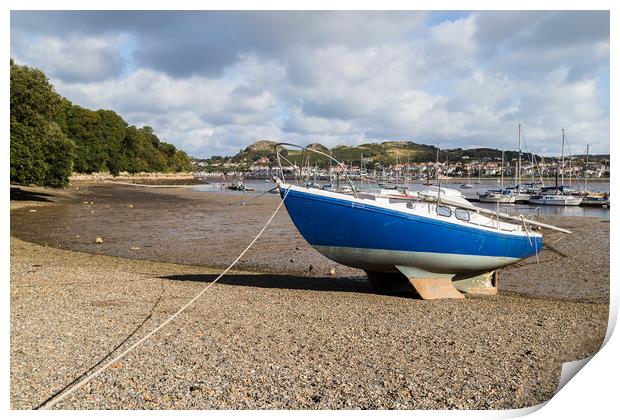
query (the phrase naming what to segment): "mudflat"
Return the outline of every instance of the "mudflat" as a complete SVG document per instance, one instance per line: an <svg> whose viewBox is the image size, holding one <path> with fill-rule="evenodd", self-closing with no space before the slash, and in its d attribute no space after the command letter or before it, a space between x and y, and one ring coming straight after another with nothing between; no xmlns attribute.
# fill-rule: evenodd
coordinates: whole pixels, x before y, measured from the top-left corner
<svg viewBox="0 0 620 420"><path fill-rule="evenodd" d="M546 234L542 254L501 271L500 295L453 301L422 301L413 297L373 294L362 272L335 264L305 244L283 209L237 267L180 317L104 373L56 407L63 408L516 408L534 405L548 400L557 386L562 362L590 356L600 348L607 325L609 293L609 221L592 218L548 218L544 221L574 230L574 235ZM193 297L243 250L275 209L279 198L273 194L251 201L256 194L203 193L187 189L162 189L102 184L74 186L61 191L24 189L12 191L11 238L11 403L13 408L35 408L75 379L136 341Z"/></svg>
<svg viewBox="0 0 620 420"><path fill-rule="evenodd" d="M54 200L58 203L33 212L24 209L13 211L11 217L11 234L26 241L58 248L137 259L221 268L228 266L256 235L270 216L281 198L275 194L268 194L256 199L257 193L198 192L190 188L146 188L122 185L102 184L69 188ZM604 302L609 301L609 219L578 217L545 217L542 221L572 230L572 236L545 230L543 250L538 258L528 259L501 271L501 289L534 296ZM235 267L242 270L324 277L335 267L337 276L364 276L363 271L340 265L324 257L307 244L295 228L286 211L283 207L262 237ZM95 244L96 237L104 239L102 244Z"/></svg>

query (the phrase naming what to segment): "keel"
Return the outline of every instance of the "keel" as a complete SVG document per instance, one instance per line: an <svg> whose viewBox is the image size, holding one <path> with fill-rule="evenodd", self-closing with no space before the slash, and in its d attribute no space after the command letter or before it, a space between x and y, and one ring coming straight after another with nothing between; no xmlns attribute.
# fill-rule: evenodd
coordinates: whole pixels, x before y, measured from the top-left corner
<svg viewBox="0 0 620 420"><path fill-rule="evenodd" d="M429 273L415 268L403 266L395 266L401 273L406 276L409 281L421 298L426 300L433 299L463 299L464 295L455 288L452 281L452 275L446 274Z"/></svg>
<svg viewBox="0 0 620 420"><path fill-rule="evenodd" d="M495 295L498 293L499 281L499 270L475 275L456 275L453 279L453 284L455 288L464 293L487 295Z"/></svg>

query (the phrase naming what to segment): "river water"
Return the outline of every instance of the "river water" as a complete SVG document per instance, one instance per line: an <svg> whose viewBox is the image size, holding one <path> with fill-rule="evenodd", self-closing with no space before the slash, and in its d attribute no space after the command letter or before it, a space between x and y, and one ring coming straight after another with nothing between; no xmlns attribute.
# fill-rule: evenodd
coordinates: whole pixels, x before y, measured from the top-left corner
<svg viewBox="0 0 620 420"><path fill-rule="evenodd" d="M560 216L610 218L610 209L592 207L572 206L544 206L524 204L502 204L501 211L510 214L516 215L521 214L525 215L534 214ZM209 184L195 186L193 191L208 192L227 192L231 194L239 194L246 195L250 198L274 188L275 184L270 180L252 180L245 180L246 187L254 189L254 191L242 192L223 189L217 180ZM440 184L444 187L460 190L466 198L476 198L478 193L482 193L490 189L500 189L500 184L495 180L482 180L478 183L471 183L472 189L460 189L461 184L466 180L446 180ZM606 181L592 181L587 184L590 191L610 192L610 183ZM354 181L355 185L362 190L378 192L379 188L376 183ZM408 186L412 189L423 189L427 188L421 182L413 182ZM475 203L476 206L496 210L496 205L491 203ZM319 181L320 184L325 184L329 181ZM505 187L513 185L506 183ZM574 189L578 188L573 184Z"/></svg>

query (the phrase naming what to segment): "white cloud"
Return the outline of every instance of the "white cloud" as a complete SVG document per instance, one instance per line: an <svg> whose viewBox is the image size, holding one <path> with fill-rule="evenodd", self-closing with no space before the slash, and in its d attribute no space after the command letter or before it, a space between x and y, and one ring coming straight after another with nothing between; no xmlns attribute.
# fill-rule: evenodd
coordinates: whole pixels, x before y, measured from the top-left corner
<svg viewBox="0 0 620 420"><path fill-rule="evenodd" d="M20 46L13 49L14 58L18 61L33 66L45 68L48 76L75 81L98 81L119 75L123 69L124 63L119 51L124 36L120 34L115 36L99 37L84 37L73 35L67 38L62 38L54 36L42 37L37 37L28 41L23 37L18 36L15 42Z"/></svg>
<svg viewBox="0 0 620 420"><path fill-rule="evenodd" d="M319 141L329 146L403 138L432 144L439 140L442 147L484 147L515 148L517 123L524 123L527 145L538 152L559 153L559 130L566 127L575 154L588 142L601 154L609 150L609 92L603 91L609 71L609 40L599 14L560 14L541 12L478 12L424 27L425 14L395 13L335 13L304 15L273 14L243 15L228 14L215 28L186 19L176 25L161 15L161 34L136 24L135 34L125 28L81 37L75 34L42 36L45 42L38 45L20 29L11 47L14 58L48 72L58 91L82 107L114 109L132 124L151 125L160 136L197 157L234 153L257 139L297 141L301 144ZM180 58L173 69L149 63L145 51L135 63L132 71L121 73L123 40L127 30L136 42L135 48L139 53L148 34L148 51L161 60ZM565 36L567 24L575 25L588 33L568 41ZM284 37L283 26L296 32ZM219 48L209 49L214 41ZM211 66L201 73L201 66Z"/></svg>

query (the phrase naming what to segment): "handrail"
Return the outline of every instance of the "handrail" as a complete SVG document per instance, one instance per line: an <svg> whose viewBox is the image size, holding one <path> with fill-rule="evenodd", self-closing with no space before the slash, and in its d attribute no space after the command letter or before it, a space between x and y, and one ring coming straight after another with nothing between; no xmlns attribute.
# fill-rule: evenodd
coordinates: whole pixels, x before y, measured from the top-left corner
<svg viewBox="0 0 620 420"><path fill-rule="evenodd" d="M294 167L294 168L299 174L300 183L302 183L303 179L301 170L298 171L294 164L293 166L290 161L284 157L280 155L278 148L280 146L289 146L298 148L304 151L311 151L326 157L333 161L342 168L344 174L352 190L355 197L359 198L357 194L357 190L349 177L346 169L342 163L336 159L329 155L325 153L315 149L305 147L290 143L282 142L280 143L276 143L274 147L278 160L278 164L280 167L281 172L283 175L283 169L280 163L280 157L281 157ZM302 166L303 168L303 161Z"/></svg>
<svg viewBox="0 0 620 420"><path fill-rule="evenodd" d="M417 199L428 202L433 202L439 204L446 204L451 206L475 211L478 213L494 216L504 219L522 223L525 219L525 223L532 225L550 229L569 234L572 233L571 231L547 224L517 217L497 211L489 210L471 205L466 205L456 202L444 197L418 193ZM329 155L320 151L290 143L283 142L281 143L276 143L274 147L278 160L278 164L282 173L284 172L280 162L281 156L278 149L279 146L289 146L317 153L328 158L338 164L342 169L355 197L359 199L356 189L348 175L346 169L341 162ZM300 182L304 182L300 172L293 164L296 171L300 173ZM290 161L282 156L282 158L290 163Z"/></svg>
<svg viewBox="0 0 620 420"><path fill-rule="evenodd" d="M426 195L422 198L427 201L450 205L456 207L477 211L479 213L500 217L504 219L520 222L522 222L523 219L504 213L498 211L488 210L480 207L470 206L465 206L459 203L450 200L445 198L438 198L434 196ZM551 225L540 222L536 222L531 220L524 220L529 224L558 231L564 233L570 234L573 233L569 230L561 228Z"/></svg>

